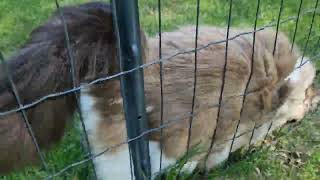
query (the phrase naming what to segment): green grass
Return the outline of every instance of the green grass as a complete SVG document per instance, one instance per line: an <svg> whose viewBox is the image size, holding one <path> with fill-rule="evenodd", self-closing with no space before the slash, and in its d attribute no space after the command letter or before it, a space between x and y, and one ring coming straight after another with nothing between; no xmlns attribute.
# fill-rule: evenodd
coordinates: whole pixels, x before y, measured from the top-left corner
<svg viewBox="0 0 320 180"><path fill-rule="evenodd" d="M319 148L320 136L320 125L319 121L320 111L316 112L308 116L298 125L291 125L274 134L272 145L266 145L261 148L253 148L249 154L245 155L240 152L234 154L231 159L232 163L226 167L221 167L216 169L209 173L211 179L291 179L317 179L320 175L320 152ZM55 8L54 1L32 0L1 0L0 5L0 50L8 57L28 39L28 35L32 29L46 20ZM84 154L81 147L80 138L80 131L71 124L62 142L57 145L52 151L46 153L46 158L52 172L56 172L69 164L80 160L84 158ZM196 10L196 0L162 0L162 14L163 30L167 31L175 29L181 25L195 25ZM227 22L227 14L229 6L229 1L223 0L201 0L200 11L200 24L207 24L225 27ZM238 0L234 1L232 15L232 26L241 27L253 27L255 17L255 13L257 4L255 0ZM140 0L140 17L142 26L149 35L156 35L158 29L157 4L157 0ZM276 21L280 4L280 0L261 0L261 5L258 25L261 26ZM49 175L48 173L39 168L31 167L24 171L0 178L2 180L41 179ZM307 34L311 20L312 12L307 15L302 17L301 16L296 41L302 50L306 41ZM85 165L73 169L56 179L88 179L90 172L89 168ZM306 54L311 56L315 54L319 48L316 46L318 38L320 34L319 23L319 14L317 14L309 45ZM284 6L282 18L296 15L299 3L297 0L286 0ZM285 24L281 24L280 30L285 32L292 38L294 30L295 22L291 21ZM313 8L316 0L306 0L303 5L302 11ZM62 5L86 2L85 0L62 0ZM177 171L172 170L167 174L167 179L173 179ZM187 179L197 179L197 174L184 176ZM316 62L319 68L320 64Z"/></svg>

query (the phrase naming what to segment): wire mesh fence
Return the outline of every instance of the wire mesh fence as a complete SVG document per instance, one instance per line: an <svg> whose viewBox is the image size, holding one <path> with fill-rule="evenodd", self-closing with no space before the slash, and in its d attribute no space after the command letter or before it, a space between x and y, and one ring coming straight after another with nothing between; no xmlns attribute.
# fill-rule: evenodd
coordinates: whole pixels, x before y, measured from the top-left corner
<svg viewBox="0 0 320 180"><path fill-rule="evenodd" d="M158 59L151 60L146 63L137 65L136 67L122 70L118 73L98 78L84 84L80 84L80 80L77 72L75 62L78 60L74 58L73 47L70 37L70 33L68 29L68 23L64 17L65 10L60 7L58 0L55 1L60 20L63 25L63 31L64 43L62 46L66 47L67 58L70 63L70 76L72 83L72 88L45 95L28 103L23 103L11 74L11 70L1 56L2 66L18 106L15 108L0 112L0 116L4 117L16 113L21 113L24 122L44 168L49 171L47 163L32 129L32 125L26 113L26 111L39 105L44 102L71 94L74 94L76 104L76 108L79 114L81 125L86 138L85 139L88 149L88 155L83 159L73 163L56 172L50 172L51 175L45 179L52 179L62 175L71 169L90 162L94 159L123 145L133 143L139 140L144 139L154 132L160 132L160 150L159 173L163 171L162 161L163 157L163 139L165 135L163 130L183 121L189 120L185 162L189 160L189 151L191 147L190 140L192 136L192 126L195 118L201 111L205 111L205 108L196 111L197 86L198 64L198 53L202 50L210 47L214 45L225 44L224 62L221 81L220 94L218 99L218 103L208 105L207 109L217 108L217 115L214 121L219 124L221 117L220 117L224 102L230 99L241 97L241 102L240 115L236 122L235 130L232 137L219 142L221 144L231 141L230 147L228 150L228 158L233 149L235 140L246 134L250 135L249 146L252 144L252 140L256 130L265 125L269 127L264 139L267 138L273 125L272 121L265 124L254 124L253 128L248 131L239 133L239 127L244 111L247 96L255 92L249 91L249 86L254 72L256 33L271 28L276 28L276 33L274 38L273 51L273 56L275 56L280 26L289 23L294 23L291 51L296 40L296 36L299 31L299 22L306 16L311 16L311 21L307 33L305 33L305 43L302 49L302 56L300 65L293 70L298 70L308 62L317 60L320 55L316 53L320 39L317 35L313 37L312 31L316 26L316 19L319 12L318 5L318 0L314 1L314 8L310 9L303 9L303 0L300 0L297 13L295 15L282 18L287 3L283 0L279 1L279 10L275 20L258 28L259 18L261 11L261 0L255 0L255 16L252 31L248 31L233 35L229 32L232 28L233 9L236 8L234 0L229 0L226 13L227 17L226 38L203 45L198 44L201 13L201 0L195 1L195 22L194 47L180 50L168 56L163 56L162 44L163 32L163 2L158 0L156 9L158 13L158 27L159 45ZM134 136L128 136L127 140L109 147L98 153L92 153L90 147L91 147L80 106L80 91L87 88L93 87L100 83L127 76L136 72L141 72L145 69L159 65L160 107L160 125L159 127L137 132ZM175 57L185 54L194 54L192 100L189 113L178 115L165 120L164 115L165 104L164 104L163 63L175 61ZM230 96L224 96L227 69L228 65L228 48L229 42L246 35L252 35L252 48L250 60L250 72L243 93ZM133 165L130 164L131 172L131 178L142 179L151 179L151 174L147 175L147 177L139 176L138 170L133 174L133 168L138 166L137 154L133 153L131 148L131 160ZM211 141L204 160L206 167L209 156L212 152L212 148L219 145L216 141L217 126L215 126L212 134ZM150 163L143 163L147 166L145 171L150 171ZM139 149L140 153L149 154L145 149ZM310 50L310 44L314 37L315 43ZM309 54L313 56L304 61L305 56ZM137 116L136 121L140 118ZM247 4L252 8L251 4ZM121 37L116 38L121 39Z"/></svg>

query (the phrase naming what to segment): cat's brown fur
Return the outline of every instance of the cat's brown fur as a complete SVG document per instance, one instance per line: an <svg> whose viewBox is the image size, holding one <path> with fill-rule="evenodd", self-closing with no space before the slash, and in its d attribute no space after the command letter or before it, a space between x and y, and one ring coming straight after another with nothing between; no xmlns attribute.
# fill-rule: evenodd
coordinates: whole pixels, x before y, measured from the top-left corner
<svg viewBox="0 0 320 180"><path fill-rule="evenodd" d="M71 67L67 52L63 24L57 11L47 22L33 30L31 37L25 45L11 58L7 62L23 104L28 104L38 99L43 96L53 93L72 89L73 85L71 77ZM107 4L103 3L88 3L83 5L66 7L61 9L64 15L70 37L72 49L75 61L76 80L78 84L104 76L118 72L116 52L116 39L113 31L111 7ZM27 130L20 112L4 116L0 116L0 174L9 172L23 167L32 164L38 160L38 156L34 145ZM41 149L46 148L54 142L59 141L64 132L66 122L73 117L76 105L73 93L65 96L50 99L26 110L28 119L34 132ZM4 65L0 65L0 111L3 112L18 107L10 85L7 81L7 77L3 69Z"/></svg>
<svg viewBox="0 0 320 180"><path fill-rule="evenodd" d="M213 152L221 150L225 146L224 141L232 138L235 131L236 125L239 120L248 127L253 128L254 123L261 124L269 120L261 117L272 112L282 104L279 101L278 90L281 86L285 78L292 71L299 54L295 51L291 54L290 49L291 45L287 38L284 34L280 33L278 37L276 54L272 56L273 48L273 40L275 36L275 31L263 31L257 33L256 40L252 78L250 82L247 95L241 119L240 118L240 112L244 90L249 77L251 65L252 43L252 34L239 37L233 40L229 41L227 67L221 110L218 127L216 123L218 108L210 106L219 104L219 98L222 81L223 68L225 61L225 43L211 46L198 52L198 65L195 114L199 114L193 118L191 145L195 145L200 142L208 148L215 128L217 128L217 133L214 142L215 146ZM164 121L181 114L187 114L191 110L194 64L194 53L184 55L179 55L164 65L163 78L164 76ZM188 118L182 122L177 124L164 130L165 137L164 142L164 152L169 156L179 157L185 152L188 134ZM169 55L178 50L189 49L194 46L194 37L195 29L191 27L185 27L176 31L163 34L163 56ZM154 67L154 69L149 69L150 73L146 72L146 92L147 104L156 107L154 111L150 114L149 119L152 128L159 127L159 93L158 68ZM222 28L208 27L200 27L199 34L198 47L202 46L212 41L217 41L225 39L226 35L226 30ZM150 49L150 59L154 59L157 55L157 39L152 39L149 41ZM230 36L231 37L246 30L233 29ZM223 143L223 147L217 146ZM175 144L174 148L171 144Z"/></svg>
<svg viewBox="0 0 320 180"><path fill-rule="evenodd" d="M196 98L195 109L192 127L191 146L200 144L204 152L191 160L201 160L209 148L211 142L214 129L217 129L213 148L206 167L210 168L225 160L230 148L231 140L235 132L237 122L241 122L236 136L245 133L242 137L237 137L232 151L249 144L252 128L258 127L253 137L253 143L263 139L271 122L277 121L271 131L291 120L290 112L281 115L278 111L283 104L290 105L288 98L293 96L290 92L295 88L286 79L288 75L294 71L294 67L299 56L297 48L290 52L291 44L288 39L283 33L279 32L275 54L273 56L273 45L276 31L268 30L256 33L256 39L252 78L250 82L242 115L240 119L240 112L242 104L243 93L251 71L252 39L252 34L241 36L233 40L229 41L227 69L220 116L217 123L217 109L222 82L222 77L225 60L225 42L198 51L198 64ZM176 159L181 157L186 151L188 136L189 119L188 115L191 110L192 102L194 75L194 53L189 53L176 56L163 64L164 116L164 123L170 122L178 117L183 116L182 120L163 129L163 152L166 157ZM100 122L98 132L102 132L107 125L111 130L117 128L122 131L121 135L112 133L95 133L94 138L100 140L95 142L97 152L101 151L106 148L126 140L125 121L119 116L122 112L121 100L117 100L118 104L113 102L97 111L105 119ZM156 128L160 127L160 95L159 66L152 66L145 69L145 81L146 103L150 111L148 115L149 128ZM181 50L194 48L194 40L195 29L191 27L183 27L176 31L163 34L162 47L163 57L169 56ZM226 36L226 30L222 28L200 26L198 45L200 47L214 41L224 40ZM158 38L150 38L148 42L147 55L147 62L158 59ZM312 83L314 70L310 63L310 77L304 77L305 82L308 78L307 87L301 89L300 94L308 90ZM157 131L149 136L151 141L160 142L160 132ZM116 107L120 113L116 115L102 114ZM232 29L230 37L242 32L251 30L241 29ZM299 105L303 105L305 99L309 97L304 96L297 101ZM121 152L121 147L110 153ZM116 92L115 96L120 99L120 92ZM114 82L114 87L119 86L118 82ZM309 110L304 109L302 116Z"/></svg>

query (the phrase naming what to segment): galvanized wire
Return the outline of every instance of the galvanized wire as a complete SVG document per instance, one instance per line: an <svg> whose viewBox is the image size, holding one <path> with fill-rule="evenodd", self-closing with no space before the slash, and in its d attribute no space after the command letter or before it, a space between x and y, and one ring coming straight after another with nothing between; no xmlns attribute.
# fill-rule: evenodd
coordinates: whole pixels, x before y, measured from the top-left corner
<svg viewBox="0 0 320 180"><path fill-rule="evenodd" d="M198 56L198 52L196 49L198 48L198 44L199 26L200 6L200 0L197 0L196 9L196 26L195 31L196 29L195 36L195 40L194 63L194 69L193 74L194 72L193 83L193 90L191 108L191 113L190 111L191 116L189 117L189 121L188 134L187 141L186 152L184 162L183 164L187 162L189 159L190 142L192 137L192 127L194 116L193 117L194 112L196 96L197 80ZM178 171L177 177L175 178L180 179L181 177L181 171L183 167L184 166L181 166Z"/></svg>
<svg viewBox="0 0 320 180"><path fill-rule="evenodd" d="M281 15L283 10L284 1L282 0L281 1L280 8L277 21L277 25L275 38L274 42L273 55L274 57L275 55L276 49L278 37L278 35L280 24ZM272 128L273 122L271 122L268 128L267 132L265 136L265 140L266 139L271 128ZM252 134L254 134L254 130L255 130L254 128ZM250 141L249 144L251 143Z"/></svg>
<svg viewBox="0 0 320 180"><path fill-rule="evenodd" d="M159 62L159 68L160 88L160 126L164 125L163 124L163 120L164 108L163 110L164 105L163 88L163 62ZM158 0L158 19L159 43L159 59L162 59L162 31L161 6L161 0ZM160 174L162 173L162 169L163 151L163 129L161 129L160 132L160 157L159 172Z"/></svg>
<svg viewBox="0 0 320 180"><path fill-rule="evenodd" d="M307 37L307 40L306 40L302 56L301 61L302 64L303 59L305 56L308 46L309 42L313 27L315 19L315 17L316 13L314 11L312 18L309 30ZM315 4L315 9L317 9L319 1L320 0L317 0Z"/></svg>
<svg viewBox="0 0 320 180"><path fill-rule="evenodd" d="M77 77L77 75L75 67L75 60L73 55L72 46L71 46L69 34L67 25L65 21L64 15L60 7L58 0L55 0L57 10L58 10L61 20L63 24L64 31L65 41L67 48L68 57L70 62L71 68L71 74L73 86L73 88L77 88L79 85L79 80ZM80 105L79 97L79 93L77 92L73 92L76 102L76 107L79 114L79 117L85 138L85 142L90 156L92 155L90 143L89 141L87 132L83 117ZM97 179L96 171L95 170L95 166L92 160L91 164L92 163L94 179Z"/></svg>
<svg viewBox="0 0 320 180"><path fill-rule="evenodd" d="M291 48L291 53L293 50L293 49L295 41L298 28L298 26L300 18L301 9L302 9L303 0L300 0L299 8L298 9L297 18L295 23L295 27L293 37Z"/></svg>
<svg viewBox="0 0 320 180"><path fill-rule="evenodd" d="M195 50L194 57L194 77L193 90L192 101L191 114L195 113L194 112L196 96L197 78L197 69L198 65L197 62L198 57L197 52L199 52ZM198 47L198 41L199 27L199 23L200 5L200 0L197 0L196 17L196 25L195 42L195 49L199 48ZM190 116L189 122L188 135L187 144L186 159L188 159L190 145L191 135L192 137L192 132L193 116Z"/></svg>
<svg viewBox="0 0 320 180"><path fill-rule="evenodd" d="M23 109L19 111L21 111L21 115L23 119L31 139L34 145L38 155L40 159L45 170L48 171L48 166L45 160L45 158L42 152L41 151L40 147L33 131L25 109ZM0 62L2 63L3 67L3 73L4 71L7 76L7 79L10 84L12 92L19 107L19 108L23 107L23 103L19 95L19 93L14 82L13 78L11 74L10 68L6 62L5 61L1 52L0 53Z"/></svg>
<svg viewBox="0 0 320 180"><path fill-rule="evenodd" d="M210 144L210 146L204 160L204 164L206 170L207 168L207 161L210 154L212 150L214 143L217 131L217 129L220 119L221 107L221 103L223 99L223 96L225 84L226 74L228 62L228 53L229 37L230 29L231 25L232 11L233 0L230 0L229 7L228 19L227 26L226 42L225 51L225 61L223 69L222 83L220 91L219 100L219 105L217 113L216 122L216 127L214 127L214 129Z"/></svg>
<svg viewBox="0 0 320 180"><path fill-rule="evenodd" d="M252 79L254 67L254 62L255 46L256 36L256 32L254 32L253 35L252 48L251 63L250 68L250 72L248 80L246 84L245 91L244 89L244 94L246 94L248 90L251 79ZM246 99L246 97L248 96L244 95L242 101L240 112L240 116L238 121L237 124L235 132L233 136L233 138L229 151L227 161L228 161L230 156L229 156L232 151L233 146L234 144L235 138L239 128L240 122L241 124L241 119L243 112ZM258 19L260 7L260 0L257 0L257 4L255 20L254 25L254 31L256 31Z"/></svg>
<svg viewBox="0 0 320 180"><path fill-rule="evenodd" d="M280 21L283 10L284 2L284 0L281 0L280 8L277 20L276 32L273 49L273 56L275 55L277 44L279 29L280 25Z"/></svg>

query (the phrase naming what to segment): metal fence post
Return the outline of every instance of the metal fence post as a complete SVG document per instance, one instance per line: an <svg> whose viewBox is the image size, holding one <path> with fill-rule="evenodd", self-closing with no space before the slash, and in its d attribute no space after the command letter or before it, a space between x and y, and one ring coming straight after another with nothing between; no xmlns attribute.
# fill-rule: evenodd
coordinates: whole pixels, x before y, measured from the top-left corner
<svg viewBox="0 0 320 180"><path fill-rule="evenodd" d="M139 16L138 5L137 0L113 0L114 20L115 27L118 38L119 55L121 71L125 71L130 70L139 66L142 64ZM134 138L141 134L143 131L147 130L144 96L144 88L143 69L137 70L121 77L121 91L123 99L124 108L127 128L128 139ZM151 179L149 150L149 145L147 137L143 137L129 143L130 152L131 152L132 163L134 167L134 175L136 180L147 179Z"/></svg>

